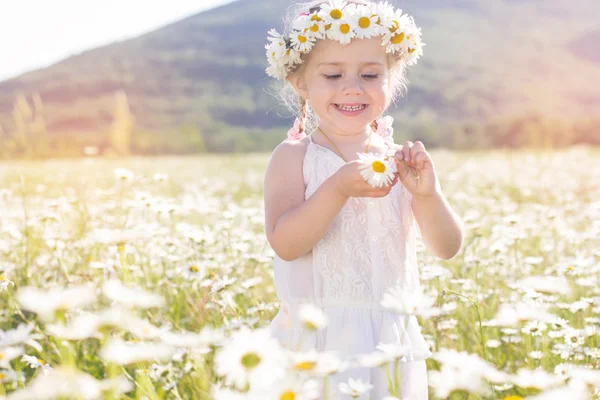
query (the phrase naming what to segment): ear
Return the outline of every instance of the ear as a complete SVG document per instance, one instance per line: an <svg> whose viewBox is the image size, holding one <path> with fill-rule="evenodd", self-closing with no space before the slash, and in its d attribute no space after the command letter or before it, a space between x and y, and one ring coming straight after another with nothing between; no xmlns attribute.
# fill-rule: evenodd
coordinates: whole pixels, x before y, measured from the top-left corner
<svg viewBox="0 0 600 400"><path fill-rule="evenodd" d="M287 79L294 88L298 94L306 100L310 100L310 95L305 82L304 75L300 73L291 74Z"/></svg>

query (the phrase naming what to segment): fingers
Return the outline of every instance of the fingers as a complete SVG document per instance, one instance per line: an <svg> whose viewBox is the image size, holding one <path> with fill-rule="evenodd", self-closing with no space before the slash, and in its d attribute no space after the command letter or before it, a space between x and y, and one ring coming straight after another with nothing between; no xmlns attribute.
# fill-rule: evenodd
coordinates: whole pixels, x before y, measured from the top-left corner
<svg viewBox="0 0 600 400"><path fill-rule="evenodd" d="M407 140L403 146L402 145L402 150L397 152L401 154L400 160L404 160L407 165L418 165L419 158L417 157L421 152L425 152L424 144L420 141L412 142Z"/></svg>

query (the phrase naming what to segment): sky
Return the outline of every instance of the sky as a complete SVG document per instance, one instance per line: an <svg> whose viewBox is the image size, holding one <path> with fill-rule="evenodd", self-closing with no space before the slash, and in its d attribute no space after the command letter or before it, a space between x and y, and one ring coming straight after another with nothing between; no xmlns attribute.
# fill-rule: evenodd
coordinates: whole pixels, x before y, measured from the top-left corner
<svg viewBox="0 0 600 400"><path fill-rule="evenodd" d="M0 81L5 80L31 70L45 67L77 53L96 47L136 36L207 9L233 1L231 0L177 0L159 1L137 0L24 0L14 1L0 0L0 77Z"/></svg>

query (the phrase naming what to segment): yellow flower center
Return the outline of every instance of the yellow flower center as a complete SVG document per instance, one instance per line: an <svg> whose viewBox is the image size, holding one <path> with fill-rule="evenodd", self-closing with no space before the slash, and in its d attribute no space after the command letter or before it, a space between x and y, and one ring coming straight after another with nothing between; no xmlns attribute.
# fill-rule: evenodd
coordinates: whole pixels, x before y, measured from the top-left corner
<svg viewBox="0 0 600 400"><path fill-rule="evenodd" d="M40 364L44 365L45 363L43 360L38 358L37 360Z"/></svg>
<svg viewBox="0 0 600 400"><path fill-rule="evenodd" d="M7 280L3 277L5 276L0 275L0 281L4 281Z"/></svg>
<svg viewBox="0 0 600 400"><path fill-rule="evenodd" d="M299 370L307 371L311 370L315 367L316 363L311 361L306 361L296 364L295 368Z"/></svg>
<svg viewBox="0 0 600 400"><path fill-rule="evenodd" d="M308 40L307 39L306 37L302 35L298 35L298 40L300 43L304 43Z"/></svg>
<svg viewBox="0 0 600 400"><path fill-rule="evenodd" d="M325 30L329 30L331 28L332 24L329 24L325 25Z"/></svg>
<svg viewBox="0 0 600 400"><path fill-rule="evenodd" d="M318 21L316 22L323 20L316 14L315 14L311 17L311 21Z"/></svg>
<svg viewBox="0 0 600 400"><path fill-rule="evenodd" d="M382 173L385 172L386 168L384 164L380 161L375 161L372 163L372 167L374 171L378 173Z"/></svg>
<svg viewBox="0 0 600 400"><path fill-rule="evenodd" d="M0 373L0 381L4 380L5 379L7 375L2 373Z"/></svg>
<svg viewBox="0 0 600 400"><path fill-rule="evenodd" d="M334 9L330 12L330 16L334 19L341 19L343 15L342 11L338 9Z"/></svg>
<svg viewBox="0 0 600 400"><path fill-rule="evenodd" d="M412 52L416 51L416 48L409 48L408 51L410 53L414 53Z"/></svg>
<svg viewBox="0 0 600 400"><path fill-rule="evenodd" d="M192 264L189 268L190 273L191 272L195 272L194 273L199 271L199 268L197 266L193 265Z"/></svg>
<svg viewBox="0 0 600 400"><path fill-rule="evenodd" d="M347 24L342 24L340 27L340 29L341 33L346 34L348 34L350 30L350 26Z"/></svg>
<svg viewBox="0 0 600 400"><path fill-rule="evenodd" d="M371 21L369 18L365 17L361 17L358 22L359 26L364 29L368 28L370 26L371 22Z"/></svg>
<svg viewBox="0 0 600 400"><path fill-rule="evenodd" d="M511 396L506 397L502 400L522 400L524 399L520 396L515 395L511 395Z"/></svg>
<svg viewBox="0 0 600 400"><path fill-rule="evenodd" d="M319 25L317 24L313 24L310 28L311 31L314 32L318 32L319 28Z"/></svg>
<svg viewBox="0 0 600 400"><path fill-rule="evenodd" d="M280 400L295 400L296 396L294 392L289 390L285 392L280 396Z"/></svg>
<svg viewBox="0 0 600 400"><path fill-rule="evenodd" d="M259 365L261 361L261 358L255 353L247 353L242 356L241 361L242 365L248 369L252 369Z"/></svg>
<svg viewBox="0 0 600 400"><path fill-rule="evenodd" d="M389 28L390 32L392 32L396 31L399 27L399 22L397 20L393 20L393 23L395 26L391 28Z"/></svg>
<svg viewBox="0 0 600 400"><path fill-rule="evenodd" d="M402 33L396 35L391 38L391 42L394 44L398 44L402 42L404 39L404 32L400 32Z"/></svg>
<svg viewBox="0 0 600 400"><path fill-rule="evenodd" d="M0 352L0 360L1 360L5 358L4 353Z"/></svg>
<svg viewBox="0 0 600 400"><path fill-rule="evenodd" d="M566 269L569 271L573 270L574 268L573 266L569 265ZM3 280L3 278L4 277L0 276L0 280Z"/></svg>

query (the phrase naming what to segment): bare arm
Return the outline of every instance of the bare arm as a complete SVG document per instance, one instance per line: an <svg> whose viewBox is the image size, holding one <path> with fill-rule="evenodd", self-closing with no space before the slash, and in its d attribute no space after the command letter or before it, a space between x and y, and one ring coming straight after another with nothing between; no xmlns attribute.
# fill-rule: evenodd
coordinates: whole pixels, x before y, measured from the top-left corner
<svg viewBox="0 0 600 400"><path fill-rule="evenodd" d="M305 188L302 167L306 146L305 140L295 142L283 142L275 149L269 161L264 183L265 221L266 236L276 254L281 258L288 261L295 259L310 251L326 233L348 198L337 189L334 177L327 179L308 200L304 200Z"/></svg>
<svg viewBox="0 0 600 400"><path fill-rule="evenodd" d="M431 197L413 197L411 205L414 214L420 229L423 240L427 247L436 257L447 260L452 258L457 254L461 247L463 242L464 230L461 220L452 209L443 193L439 192Z"/></svg>

